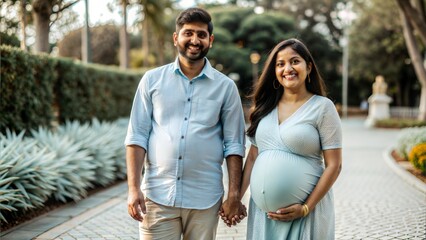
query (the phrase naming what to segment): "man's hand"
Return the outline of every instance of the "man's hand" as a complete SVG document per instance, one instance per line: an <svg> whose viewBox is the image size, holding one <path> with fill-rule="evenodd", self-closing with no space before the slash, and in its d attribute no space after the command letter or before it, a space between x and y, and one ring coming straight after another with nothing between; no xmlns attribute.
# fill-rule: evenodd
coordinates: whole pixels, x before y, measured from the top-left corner
<svg viewBox="0 0 426 240"><path fill-rule="evenodd" d="M128 200L127 205L128 203L128 212L131 217L136 220L142 222L143 220L143 214L146 214L146 209L145 202L143 194L140 189L136 190L129 190L128 196Z"/></svg>
<svg viewBox="0 0 426 240"><path fill-rule="evenodd" d="M236 199L230 199L228 198L222 205L220 209L219 214L226 225L229 227L238 223L247 216L247 213L246 208L241 202Z"/></svg>

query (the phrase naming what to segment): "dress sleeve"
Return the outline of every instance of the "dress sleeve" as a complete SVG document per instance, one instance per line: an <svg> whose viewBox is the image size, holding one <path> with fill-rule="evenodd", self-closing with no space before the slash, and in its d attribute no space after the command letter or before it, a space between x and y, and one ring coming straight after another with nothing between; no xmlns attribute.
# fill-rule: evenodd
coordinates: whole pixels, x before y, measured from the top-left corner
<svg viewBox="0 0 426 240"><path fill-rule="evenodd" d="M257 146L256 142L255 137L248 137L248 138L250 142L253 146L257 147Z"/></svg>
<svg viewBox="0 0 426 240"><path fill-rule="evenodd" d="M320 137L322 150L342 148L342 136L341 121L336 109L334 105L330 100L326 98L322 109L318 124L318 129Z"/></svg>

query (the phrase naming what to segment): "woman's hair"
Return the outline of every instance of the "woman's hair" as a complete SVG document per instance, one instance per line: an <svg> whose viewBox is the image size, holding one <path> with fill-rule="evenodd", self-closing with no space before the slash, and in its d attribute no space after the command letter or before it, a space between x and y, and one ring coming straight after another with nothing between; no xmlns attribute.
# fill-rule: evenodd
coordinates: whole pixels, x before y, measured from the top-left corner
<svg viewBox="0 0 426 240"><path fill-rule="evenodd" d="M276 77L275 70L276 60L278 52L279 52L287 47L290 47L306 61L307 66L311 65L311 70L307 77L311 80L305 79L305 85L308 91L314 94L324 96L326 95L326 89L324 81L320 75L313 58L306 46L299 40L292 38L283 41L276 45L269 55L266 61L262 72L254 88L254 93L250 96L253 106L249 119L251 124L247 130L247 135L250 137L254 137L260 120L273 110L278 103L284 92L284 88L280 85L278 89L274 89L274 81L278 81Z"/></svg>
<svg viewBox="0 0 426 240"><path fill-rule="evenodd" d="M213 25L211 21L211 17L209 13L205 10L200 8L189 8L183 11L182 11L176 19L176 32L180 32L178 31L184 26L182 25L190 23L199 22L204 23L208 25L208 31L211 36L213 32Z"/></svg>

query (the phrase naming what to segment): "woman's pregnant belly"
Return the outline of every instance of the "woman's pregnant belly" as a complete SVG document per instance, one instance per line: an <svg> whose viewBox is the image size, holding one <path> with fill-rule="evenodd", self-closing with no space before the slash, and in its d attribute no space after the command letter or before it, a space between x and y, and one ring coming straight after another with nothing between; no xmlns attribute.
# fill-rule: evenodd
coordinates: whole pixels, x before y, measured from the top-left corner
<svg viewBox="0 0 426 240"><path fill-rule="evenodd" d="M321 174L322 168L316 168L304 157L283 151L275 150L268 150L259 154L252 169L250 184L250 189L253 200L260 209L266 212L274 212L278 209L284 207L297 203L303 203L307 198L317 183Z"/></svg>

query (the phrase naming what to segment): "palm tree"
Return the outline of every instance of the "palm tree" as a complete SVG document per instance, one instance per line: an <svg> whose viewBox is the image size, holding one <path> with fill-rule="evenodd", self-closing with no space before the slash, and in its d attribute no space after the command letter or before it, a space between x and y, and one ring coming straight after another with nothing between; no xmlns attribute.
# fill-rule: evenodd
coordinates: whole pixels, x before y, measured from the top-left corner
<svg viewBox="0 0 426 240"><path fill-rule="evenodd" d="M148 62L147 60L150 53L150 48L149 41L151 36L150 33L157 32L158 41L160 44L164 43L166 24L164 20L165 18L165 14L164 10L171 7L173 3L169 0L139 0L138 2L142 8L142 12L143 17L142 22L142 54L144 58L143 65L148 67ZM159 59L164 61L164 57L163 46L157 47L159 54Z"/></svg>
<svg viewBox="0 0 426 240"><path fill-rule="evenodd" d="M20 18L21 31L22 37L20 44L21 49L25 51L27 50L26 40L27 38L26 32L27 20L27 13L26 8L27 0L21 0L19 9L20 8L19 12Z"/></svg>
<svg viewBox="0 0 426 240"><path fill-rule="evenodd" d="M127 29L127 6L129 5L129 1L127 0L120 0L120 4L122 8L123 16L123 24L121 27L119 41L120 39L120 67L125 69L129 67L129 39Z"/></svg>

